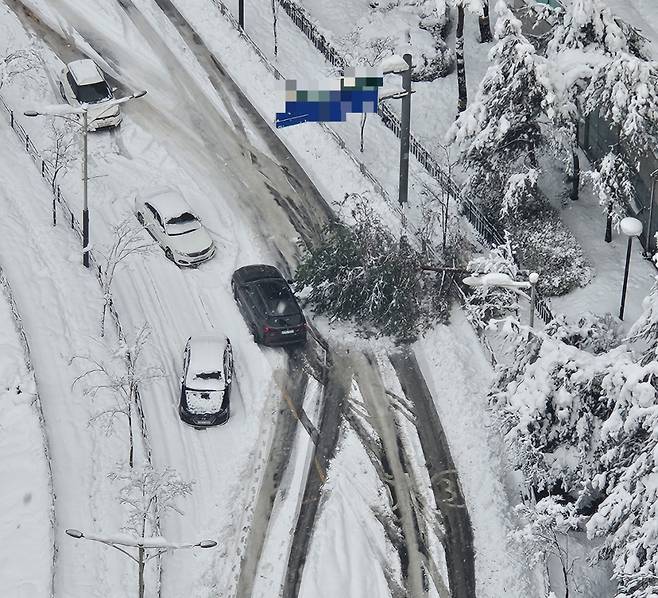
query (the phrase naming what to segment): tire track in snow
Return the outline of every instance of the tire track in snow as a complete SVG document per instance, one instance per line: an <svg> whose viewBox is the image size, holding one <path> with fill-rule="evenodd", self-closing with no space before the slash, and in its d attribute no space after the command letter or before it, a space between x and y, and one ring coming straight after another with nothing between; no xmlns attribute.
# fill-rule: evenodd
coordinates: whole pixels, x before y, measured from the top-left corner
<svg viewBox="0 0 658 598"><path fill-rule="evenodd" d="M417 428L436 502L443 515L443 521L446 531L444 542L451 591L453 598L475 598L475 562L472 527L461 489L458 474L450 452L449 446L431 395L412 352L407 350L389 356L405 395L415 407L417 418Z"/></svg>

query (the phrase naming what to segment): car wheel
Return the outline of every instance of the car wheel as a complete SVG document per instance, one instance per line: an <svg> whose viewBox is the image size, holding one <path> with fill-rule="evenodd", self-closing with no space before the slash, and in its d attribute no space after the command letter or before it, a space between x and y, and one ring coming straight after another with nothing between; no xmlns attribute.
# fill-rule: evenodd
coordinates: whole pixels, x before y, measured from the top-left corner
<svg viewBox="0 0 658 598"><path fill-rule="evenodd" d="M59 86L60 94L61 96L64 101L68 101L67 100L62 83L61 82Z"/></svg>
<svg viewBox="0 0 658 598"><path fill-rule="evenodd" d="M142 214L140 213L142 212L137 212L137 214L136 216L139 223L143 226L144 224L144 219Z"/></svg>
<svg viewBox="0 0 658 598"><path fill-rule="evenodd" d="M173 254L170 248L167 247L165 250L165 257L171 261L175 263L174 259Z"/></svg>

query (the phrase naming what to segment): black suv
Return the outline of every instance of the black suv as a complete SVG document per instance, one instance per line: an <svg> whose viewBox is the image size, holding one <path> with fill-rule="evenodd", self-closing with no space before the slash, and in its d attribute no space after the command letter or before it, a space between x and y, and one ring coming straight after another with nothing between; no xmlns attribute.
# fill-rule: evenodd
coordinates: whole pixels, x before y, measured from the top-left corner
<svg viewBox="0 0 658 598"><path fill-rule="evenodd" d="M277 268L267 265L250 265L238 269L233 274L231 284L234 296L256 343L273 346L306 343L307 329L305 318L287 282Z"/></svg>

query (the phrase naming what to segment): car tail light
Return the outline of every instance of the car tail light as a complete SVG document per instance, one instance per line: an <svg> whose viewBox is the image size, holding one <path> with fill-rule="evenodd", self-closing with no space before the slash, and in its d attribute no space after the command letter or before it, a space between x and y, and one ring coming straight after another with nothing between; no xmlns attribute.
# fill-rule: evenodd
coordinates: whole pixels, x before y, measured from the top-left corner
<svg viewBox="0 0 658 598"><path fill-rule="evenodd" d="M272 328L267 325L266 324L263 328L263 334L269 334L272 330Z"/></svg>

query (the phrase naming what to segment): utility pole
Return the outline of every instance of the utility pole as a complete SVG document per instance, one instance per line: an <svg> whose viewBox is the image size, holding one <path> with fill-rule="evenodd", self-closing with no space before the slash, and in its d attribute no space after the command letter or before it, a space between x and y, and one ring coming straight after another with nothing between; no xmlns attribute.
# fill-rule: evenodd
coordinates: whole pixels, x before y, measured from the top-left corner
<svg viewBox="0 0 658 598"><path fill-rule="evenodd" d="M402 97L401 130L400 133L400 158L399 181L399 202L402 207L408 200L408 181L409 159L410 123L411 99L411 88L412 58L411 54L407 53L402 56L409 67L401 73L402 79L402 86L405 93Z"/></svg>

